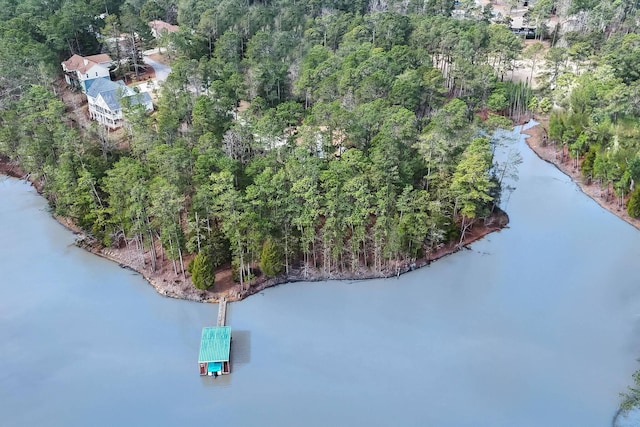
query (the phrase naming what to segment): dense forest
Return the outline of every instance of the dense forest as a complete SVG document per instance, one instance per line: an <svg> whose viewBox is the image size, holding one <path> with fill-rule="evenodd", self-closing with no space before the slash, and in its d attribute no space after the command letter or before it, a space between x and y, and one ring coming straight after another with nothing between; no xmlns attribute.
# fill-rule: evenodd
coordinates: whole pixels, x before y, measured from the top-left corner
<svg viewBox="0 0 640 427"><path fill-rule="evenodd" d="M105 245L132 245L147 252L152 270L159 250L173 261L176 276L187 270L186 260L197 254L189 266L194 284L203 288L213 284L213 269L231 261L237 281L245 282L255 277L257 267L269 277L294 268L314 269L323 276L366 269L383 275L397 260L411 260L438 249L445 242L460 241L470 226L489 217L499 202L503 177L511 173L518 159L494 163L494 141L487 137L496 127L509 125L506 117L523 114L529 109L552 112L550 139L567 145L570 155L587 156L582 169L623 192L631 190L640 166L634 141L638 80L639 37L629 31L638 14L632 3L575 2L565 6L549 0L538 0L527 19L540 25L539 37L554 45L545 53L540 42L523 51L523 39L492 18L491 7L477 7L473 1L425 0L276 0L180 0L34 1L1 0L0 15L0 153L38 180L56 213L71 218ZM67 117L59 95L60 62L75 53L86 55L109 51L105 39L134 34L136 47L162 46L171 60L172 72L162 87L152 115L132 106L126 110L127 125L117 142L96 127L82 128ZM508 82L509 73L522 55L534 64L544 62L543 85L536 96L526 84ZM565 33L544 23L563 6L581 28ZM180 25L180 31L152 40L146 23L156 18ZM121 52L108 52L120 59Z"/></svg>
<svg viewBox="0 0 640 427"><path fill-rule="evenodd" d="M640 217L640 190L635 184L640 178L640 36L637 31L640 20L637 1L627 2L600 2L576 1L571 4L569 26L563 35L563 43L551 48L547 54L547 79L544 89L555 108L551 112L549 127L549 141L558 147L567 161L573 161L576 168L580 168L585 180L599 183L607 200L617 198L618 207L626 207L630 217Z"/></svg>
<svg viewBox="0 0 640 427"><path fill-rule="evenodd" d="M156 239L179 273L184 271L185 253L198 253L191 268L197 286L208 286L199 277L231 259L239 282L253 277L256 264L271 276L300 264L328 275L335 271L355 271L363 267L382 273L392 260L416 258L446 242L460 238L474 221L487 217L497 203L500 190L490 142L481 131L501 120L478 121L476 111L503 111L522 100L509 84L498 82L521 50L521 42L506 26L489 24L488 19L452 20L453 1L380 3L376 2L263 1L102 2L88 3L68 0L46 5L36 2L5 3L2 20L2 96L0 150L40 181L56 213L72 218L107 245L133 244L151 251L150 262L155 262ZM171 75L163 87L153 116L131 107L127 112L128 125L124 143L114 144L95 130L81 130L64 120L64 107L50 85L59 61L72 53L89 54L100 52L103 34L135 30L144 40L146 20L157 18L179 23L181 30L161 40L173 59ZM247 110L237 113L241 99L249 102ZM96 18L108 9L109 19Z"/></svg>

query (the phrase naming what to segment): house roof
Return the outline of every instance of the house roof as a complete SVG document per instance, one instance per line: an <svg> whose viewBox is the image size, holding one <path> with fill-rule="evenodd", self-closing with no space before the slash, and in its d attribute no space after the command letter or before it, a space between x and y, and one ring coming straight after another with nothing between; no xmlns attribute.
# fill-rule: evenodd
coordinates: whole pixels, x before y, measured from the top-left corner
<svg viewBox="0 0 640 427"><path fill-rule="evenodd" d="M99 54L95 55L87 56L84 58L99 64L112 63L113 61L109 55L107 54Z"/></svg>
<svg viewBox="0 0 640 427"><path fill-rule="evenodd" d="M86 82L86 93L88 97L95 98L100 96L111 110L114 111L121 108L120 99L125 97L130 98L131 105L145 104L152 101L151 96L146 92L137 93L131 88L126 86L123 81L112 81L106 78L96 78Z"/></svg>
<svg viewBox="0 0 640 427"><path fill-rule="evenodd" d="M106 54L101 54L84 57L74 54L72 57L62 63L67 71L77 71L83 74L96 65L108 63L112 62L111 58Z"/></svg>
<svg viewBox="0 0 640 427"><path fill-rule="evenodd" d="M152 102L152 99L149 93L145 92L141 92L139 93L135 93L131 95L130 96L131 101L131 105L145 104L149 102Z"/></svg>
<svg viewBox="0 0 640 427"><path fill-rule="evenodd" d="M110 110L114 111L120 109L121 107L119 102L119 98L123 96L122 91L116 90L109 91L101 92L99 95L104 101L106 103Z"/></svg>
<svg viewBox="0 0 640 427"><path fill-rule="evenodd" d="M201 342L199 357L199 363L204 362L220 362L229 360L231 335L231 331L229 326L222 326L218 327L207 327L203 328Z"/></svg>
<svg viewBox="0 0 640 427"><path fill-rule="evenodd" d="M153 30L158 34L162 31L165 30L170 33L177 32L179 29L179 27L175 25L170 24L164 21L158 20L153 20L148 23L149 27Z"/></svg>
<svg viewBox="0 0 640 427"><path fill-rule="evenodd" d="M86 83L87 92L86 93L88 97L96 98L100 94L111 91L122 90L126 90L126 87L123 81L119 81L115 82L105 77L93 79Z"/></svg>
<svg viewBox="0 0 640 427"><path fill-rule="evenodd" d="M120 97L129 95L129 90L122 81L114 82L106 78L99 78L95 79L92 79L90 84L86 86L87 88L86 96L93 98L100 96L111 110L114 111L121 108L119 101Z"/></svg>
<svg viewBox="0 0 640 427"><path fill-rule="evenodd" d="M105 92L99 94L112 111L120 109L121 107L119 100L123 98L129 98L131 107L132 106L140 104L144 104L148 102L152 102L151 96L147 93L137 93L133 92L130 88L127 88L123 91L120 89L113 90Z"/></svg>

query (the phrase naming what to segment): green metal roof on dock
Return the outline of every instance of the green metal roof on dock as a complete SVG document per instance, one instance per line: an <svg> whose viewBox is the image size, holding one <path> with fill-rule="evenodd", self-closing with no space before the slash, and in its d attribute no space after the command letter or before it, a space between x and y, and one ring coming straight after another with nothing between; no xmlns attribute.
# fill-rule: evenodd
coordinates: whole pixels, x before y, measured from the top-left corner
<svg viewBox="0 0 640 427"><path fill-rule="evenodd" d="M203 327L199 357L199 363L204 362L221 362L229 360L231 335L231 331L229 326L220 326L216 327Z"/></svg>

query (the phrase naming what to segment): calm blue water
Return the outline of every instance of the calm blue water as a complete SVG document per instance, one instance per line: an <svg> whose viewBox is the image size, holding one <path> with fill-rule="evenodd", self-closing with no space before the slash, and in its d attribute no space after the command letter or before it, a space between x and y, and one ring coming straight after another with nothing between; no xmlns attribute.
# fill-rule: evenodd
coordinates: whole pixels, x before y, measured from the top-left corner
<svg viewBox="0 0 640 427"><path fill-rule="evenodd" d="M512 144L523 156L519 182L506 207L511 217L510 228L492 235L461 252L397 279L350 282L303 283L276 287L228 307L228 322L234 330L232 375L216 379L198 377L197 358L201 327L215 323L217 307L162 298L139 276L72 246L73 235L51 219L44 202L29 185L13 179L0 179L0 426L112 426L116 425L191 426L382 426L609 427L619 402L618 394L627 387L640 355L640 286L636 271L640 250L640 233L584 196L568 178L533 155L520 139Z"/></svg>

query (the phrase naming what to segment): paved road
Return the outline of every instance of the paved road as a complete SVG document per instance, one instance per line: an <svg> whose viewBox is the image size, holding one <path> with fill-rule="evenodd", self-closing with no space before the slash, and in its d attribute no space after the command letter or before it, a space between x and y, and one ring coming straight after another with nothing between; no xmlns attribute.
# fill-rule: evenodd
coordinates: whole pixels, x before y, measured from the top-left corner
<svg viewBox="0 0 640 427"><path fill-rule="evenodd" d="M154 69L157 82L164 82L168 76L171 71L171 67L170 67L145 56L144 59L144 63L150 66Z"/></svg>

